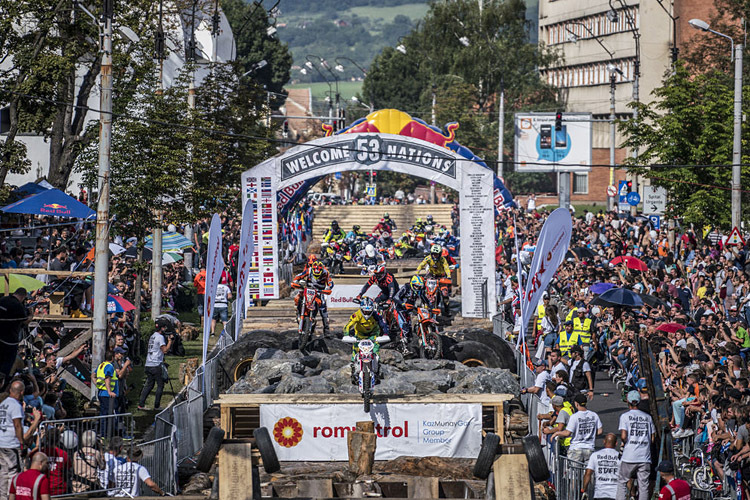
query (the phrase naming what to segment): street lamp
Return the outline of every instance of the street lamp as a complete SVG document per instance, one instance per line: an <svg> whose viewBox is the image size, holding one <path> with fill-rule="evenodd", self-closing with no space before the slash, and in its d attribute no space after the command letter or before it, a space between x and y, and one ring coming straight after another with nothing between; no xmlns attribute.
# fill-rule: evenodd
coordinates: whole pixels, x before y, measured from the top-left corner
<svg viewBox="0 0 750 500"><path fill-rule="evenodd" d="M311 57L319 57L317 56L308 55L304 58L306 59L306 63L304 64L308 69L315 70L327 84L329 88L329 95L333 93L332 86L330 82L325 76L317 67L313 62L308 59ZM330 122L331 126L333 123L333 110L331 101L329 99L328 103ZM299 71L303 74L307 74L307 72L304 68Z"/></svg>
<svg viewBox="0 0 750 500"><path fill-rule="evenodd" d="M336 90L335 98L336 104L336 116L337 120L335 123L335 129L338 129L340 123L338 119L341 119L340 106L339 79L337 75L331 70L330 66L327 61L323 58L319 56L315 55L309 55L309 57L314 57L318 58L320 62L320 66L327 70L331 75L334 78Z"/></svg>
<svg viewBox="0 0 750 500"><path fill-rule="evenodd" d="M733 140L731 212L731 221L733 228L739 228L741 221L741 144L742 120L743 47L742 43L735 44L734 40L730 36L711 29L708 23L699 19L690 19L689 24L694 28L720 36L729 40L735 65L734 84L734 114L733 123L734 127Z"/></svg>
<svg viewBox="0 0 750 500"><path fill-rule="evenodd" d="M624 73L613 63L611 62L607 65L607 69L610 75L610 180L609 184L614 186L614 176L616 160L615 159L615 152L616 130L615 124L616 116L616 105L615 96L617 76L618 74L624 77ZM614 197L608 196L607 199L608 210L614 210Z"/></svg>
<svg viewBox="0 0 750 500"><path fill-rule="evenodd" d="M335 68L337 71L344 72L345 68L341 63L340 60L344 60L349 62L359 69L366 78L368 72L354 60L345 56L334 58L337 65ZM372 96L370 96L370 101L368 107L372 114L374 107ZM360 101L353 96L352 101L354 102L358 102Z"/></svg>
<svg viewBox="0 0 750 500"><path fill-rule="evenodd" d="M674 17L672 14L663 3L664 0L657 0L657 2L660 6L670 18L672 22L673 36L673 41L671 51L671 57L672 65L674 66L678 60L679 50L676 39L677 37L677 25L676 25L678 17Z"/></svg>

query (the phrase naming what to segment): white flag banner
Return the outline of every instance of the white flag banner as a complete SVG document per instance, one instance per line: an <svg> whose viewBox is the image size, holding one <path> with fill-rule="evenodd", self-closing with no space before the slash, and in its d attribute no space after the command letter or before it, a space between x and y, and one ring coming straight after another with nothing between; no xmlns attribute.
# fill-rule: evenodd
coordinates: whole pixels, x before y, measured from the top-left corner
<svg viewBox="0 0 750 500"><path fill-rule="evenodd" d="M208 341L210 336L216 292L224 267L224 263L222 255L222 234L221 221L218 214L214 214L211 221L209 232L207 255L206 280L205 286L204 305L203 346L203 365L207 357Z"/></svg>
<svg viewBox="0 0 750 500"><path fill-rule="evenodd" d="M568 250L572 231L572 220L569 210L565 208L557 208L547 219L539 235L527 280L523 289L522 325L526 325L535 310L534 305L538 303L541 296L562 262Z"/></svg>
<svg viewBox="0 0 750 500"><path fill-rule="evenodd" d="M247 285L248 273L251 263L254 251L254 205L252 200L248 200L243 209L237 267L237 290L235 318L235 326L234 337L237 341L244 316L245 309L245 296Z"/></svg>
<svg viewBox="0 0 750 500"><path fill-rule="evenodd" d="M369 414L363 412L362 404L261 404L260 409L260 425L267 428L271 434L276 452L280 461L348 461L347 432L355 429L358 421L374 421L377 438L375 460L390 460L402 456L429 456L459 458L475 458L480 450L482 438L482 406L478 404L379 404L373 404Z"/></svg>

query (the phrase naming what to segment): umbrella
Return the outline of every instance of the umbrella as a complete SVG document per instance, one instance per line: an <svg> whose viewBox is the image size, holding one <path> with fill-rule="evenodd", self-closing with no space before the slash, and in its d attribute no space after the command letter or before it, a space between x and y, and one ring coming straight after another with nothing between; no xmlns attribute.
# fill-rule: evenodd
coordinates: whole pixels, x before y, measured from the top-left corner
<svg viewBox="0 0 750 500"><path fill-rule="evenodd" d="M122 246L115 243L109 243L109 248L111 253L116 256L126 251L125 247Z"/></svg>
<svg viewBox="0 0 750 500"><path fill-rule="evenodd" d="M590 248L586 247L577 247L571 250L582 259L586 258L593 259L595 256L595 254Z"/></svg>
<svg viewBox="0 0 750 500"><path fill-rule="evenodd" d="M600 283L596 283L592 285L589 289L592 293L596 294L600 294L616 286L612 283L602 282Z"/></svg>
<svg viewBox="0 0 750 500"><path fill-rule="evenodd" d="M644 303L649 307L654 308L658 308L663 306L665 307L667 306L662 300L655 296L650 294L640 293L638 294Z"/></svg>
<svg viewBox="0 0 750 500"><path fill-rule="evenodd" d="M643 307L643 302L640 296L631 290L624 288L613 288L608 290L597 297L591 302L592 305L611 306L636 307Z"/></svg>
<svg viewBox="0 0 750 500"><path fill-rule="evenodd" d="M633 270L646 271L648 268L646 264L641 260L635 257L629 256L620 256L616 257L610 261L611 264L616 265L625 262L627 267Z"/></svg>
<svg viewBox="0 0 750 500"><path fill-rule="evenodd" d="M125 251L122 255L127 258L137 258L137 246L131 246L125 250ZM143 248L143 257L144 261L150 261L152 258L152 251L147 248Z"/></svg>
<svg viewBox="0 0 750 500"><path fill-rule="evenodd" d="M673 333L686 328L686 326L678 323L665 323L661 325L655 330L669 333Z"/></svg>
<svg viewBox="0 0 750 500"><path fill-rule="evenodd" d="M181 254L173 252L164 252L162 258L162 265L168 265L183 260L183 256Z"/></svg>
<svg viewBox="0 0 750 500"><path fill-rule="evenodd" d="M0 278L0 293L11 293L20 288L24 288L28 291L35 291L47 285L45 283L28 275L16 274L8 274ZM8 284L10 289L8 292Z"/></svg>
<svg viewBox="0 0 750 500"><path fill-rule="evenodd" d="M113 295L108 295L107 302L107 313L118 313L130 311L135 309L134 305L125 299L119 296Z"/></svg>
<svg viewBox="0 0 750 500"><path fill-rule="evenodd" d="M48 189L29 196L7 206L0 208L2 212L38 215L43 215L84 219L94 218L96 214L94 210L72 197L57 189Z"/></svg>
<svg viewBox="0 0 750 500"><path fill-rule="evenodd" d="M181 252L183 249L192 248L193 244L189 240L179 233L166 231L168 232L163 232L162 239L162 250L166 252L175 251ZM150 249L153 248L153 235L146 236L146 242L145 247Z"/></svg>

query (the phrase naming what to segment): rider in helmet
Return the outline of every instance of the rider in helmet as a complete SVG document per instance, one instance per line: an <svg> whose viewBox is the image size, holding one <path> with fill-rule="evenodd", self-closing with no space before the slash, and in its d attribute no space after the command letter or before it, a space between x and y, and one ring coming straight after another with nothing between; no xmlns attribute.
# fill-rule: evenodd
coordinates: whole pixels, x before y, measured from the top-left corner
<svg viewBox="0 0 750 500"><path fill-rule="evenodd" d="M325 267L320 261L316 260L301 273L294 277L292 282L296 283L301 280L307 281L307 286L312 287L318 290L330 290L333 286L329 271ZM330 332L326 301L318 297L318 307L323 323L323 332L325 336ZM298 293L295 297L295 303L298 321L301 313L302 303L302 293Z"/></svg>
<svg viewBox="0 0 750 500"><path fill-rule="evenodd" d="M333 241L340 243L346 238L346 234L339 226L337 220L332 220L330 227L326 231L323 240L325 243L329 243Z"/></svg>
<svg viewBox="0 0 750 500"><path fill-rule="evenodd" d="M391 234L392 230L391 225L383 218L381 218L378 224L375 225L372 231L373 236L379 235L386 232Z"/></svg>
<svg viewBox="0 0 750 500"><path fill-rule="evenodd" d="M385 265L385 261L384 257L381 253L376 251L375 247L371 244L367 244L364 249L359 252L355 258L355 262L363 268L363 274L365 274L367 269L371 266Z"/></svg>
<svg viewBox="0 0 750 500"><path fill-rule="evenodd" d="M417 273L424 269L428 270L429 274L437 278L450 278L450 268L448 262L442 254L442 247L438 244L433 244L430 249L430 254L417 266Z"/></svg>
<svg viewBox="0 0 750 500"><path fill-rule="evenodd" d="M441 309L444 313L446 309L444 299L436 278L430 277L425 280L425 290L424 294L426 298L425 305L432 309Z"/></svg>
<svg viewBox="0 0 750 500"><path fill-rule="evenodd" d="M395 221L391 219L388 212L385 212L383 216L383 220L385 224L386 224L391 227L390 228L389 232L393 233L397 228Z"/></svg>
<svg viewBox="0 0 750 500"><path fill-rule="evenodd" d="M346 235L346 240L350 239L354 240L361 239L365 239L367 238L367 234L361 231L361 227L358 225L354 225L353 224L351 232L350 230Z"/></svg>
<svg viewBox="0 0 750 500"><path fill-rule="evenodd" d="M391 273L387 272L384 264L378 264L373 270L372 274L367 282L363 287L356 299L361 299L372 285L376 285L381 289L380 294L375 298L375 302L380 302L391 299L394 297L398 290L398 284L395 278Z"/></svg>
<svg viewBox="0 0 750 500"><path fill-rule="evenodd" d="M381 325L382 321L376 312L374 302L370 297L365 297L360 300L360 308L350 317L349 321L343 329L344 335L350 335L360 340L368 338L374 342L374 351L376 355L379 353L379 345L375 340L380 334L387 335L387 330L383 330ZM355 343L353 345L351 361L351 369L352 381L356 384L356 368L354 364L360 347ZM380 368L374 364L373 368L377 376Z"/></svg>
<svg viewBox="0 0 750 500"><path fill-rule="evenodd" d="M426 220L426 224L434 226L434 220L432 215L427 215Z"/></svg>
<svg viewBox="0 0 750 500"><path fill-rule="evenodd" d="M392 299L396 307L398 324L401 330L402 334L408 341L410 336L410 315L408 310L406 309L405 304L417 305L417 301L425 305L427 300L424 291L424 281L422 277L418 275L414 275L411 279L409 283L403 285Z"/></svg>
<svg viewBox="0 0 750 500"><path fill-rule="evenodd" d="M426 225L424 221L420 218L417 218L415 224L412 226L411 231L415 233L420 233L424 232L425 225Z"/></svg>

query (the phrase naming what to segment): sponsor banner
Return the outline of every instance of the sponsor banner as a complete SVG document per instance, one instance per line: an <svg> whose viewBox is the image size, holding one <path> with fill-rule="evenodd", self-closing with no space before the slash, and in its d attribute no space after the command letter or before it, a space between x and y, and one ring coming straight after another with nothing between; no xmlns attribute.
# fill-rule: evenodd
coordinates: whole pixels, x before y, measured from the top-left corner
<svg viewBox="0 0 750 500"><path fill-rule="evenodd" d="M278 249L276 195L276 179L274 173L267 168L260 168L255 174L243 176L243 203L253 202L250 218L253 222L252 227L247 229L252 233L252 250L251 257L248 263L248 285L243 299L246 308L251 300L278 298L279 285L278 280Z"/></svg>
<svg viewBox="0 0 750 500"><path fill-rule="evenodd" d="M592 126L591 115L587 113L563 113L560 125L556 125L556 113L515 113L515 160L517 170L525 172L586 172L590 170L592 162Z"/></svg>
<svg viewBox="0 0 750 500"><path fill-rule="evenodd" d="M224 269L224 263L222 255L222 234L221 221L218 214L214 214L212 218L209 230L207 257L206 277L204 301L203 350L203 364L207 358L208 339L210 337L214 305L217 287L219 283L221 275Z"/></svg>
<svg viewBox="0 0 750 500"><path fill-rule="evenodd" d="M362 288L362 285L338 285L334 284L330 295L324 298L327 302L329 308L356 308L359 306L352 301L359 293ZM365 294L366 297L376 298L380 290L377 286L371 286ZM363 279L367 278L365 275Z"/></svg>
<svg viewBox="0 0 750 500"><path fill-rule="evenodd" d="M375 429L378 436L375 460L390 460L402 456L433 456L457 458L475 458L479 453L482 437L481 404L373 404L369 415L364 413L361 404L295 405L260 405L260 425L269 429L280 461L348 461L347 432L356 428L356 422L371 419L375 424Z"/></svg>
<svg viewBox="0 0 750 500"><path fill-rule="evenodd" d="M251 265L251 260L254 253L254 229L255 225L253 220L254 206L254 202L250 200L245 203L242 215L242 220L240 238L240 243L238 252L237 275L237 293L236 304L240 305L245 303L244 302L248 286L248 275ZM244 307L238 306L238 309L235 313L235 341L238 338L244 315Z"/></svg>

